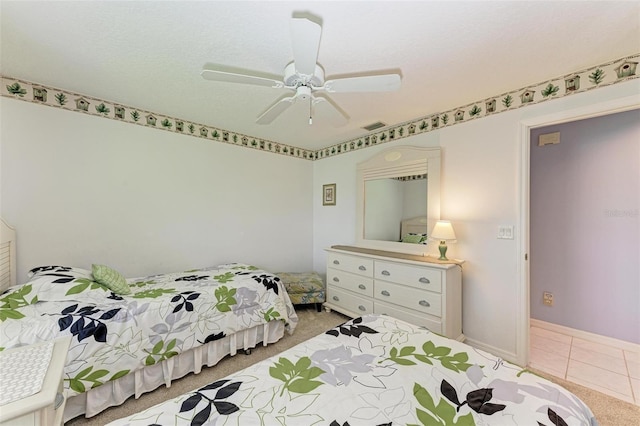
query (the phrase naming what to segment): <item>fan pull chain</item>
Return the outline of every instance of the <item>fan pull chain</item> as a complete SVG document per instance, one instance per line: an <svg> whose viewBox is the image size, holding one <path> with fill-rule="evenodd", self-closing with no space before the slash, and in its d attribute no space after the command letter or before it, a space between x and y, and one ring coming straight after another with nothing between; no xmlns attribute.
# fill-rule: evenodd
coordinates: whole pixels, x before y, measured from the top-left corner
<svg viewBox="0 0 640 426"><path fill-rule="evenodd" d="M310 96L309 109L309 125L312 125L312 99Z"/></svg>

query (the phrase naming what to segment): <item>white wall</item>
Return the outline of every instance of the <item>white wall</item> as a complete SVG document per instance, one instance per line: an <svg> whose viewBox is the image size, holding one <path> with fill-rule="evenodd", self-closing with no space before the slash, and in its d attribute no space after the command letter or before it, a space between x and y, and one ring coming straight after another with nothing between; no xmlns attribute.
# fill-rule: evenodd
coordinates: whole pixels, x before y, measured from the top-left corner
<svg viewBox="0 0 640 426"><path fill-rule="evenodd" d="M325 271L326 263L325 248L335 244L351 244L355 243L356 203L356 164L391 146L408 145L431 147L440 146L442 150L441 195L441 217L452 221L459 243L448 246L451 257L466 259L463 269L463 331L471 343L476 343L514 362L518 357L517 327L519 316L527 307L518 298L521 284L519 255L522 242L522 231L519 227L521 211L520 166L522 145L520 125L523 121L564 111L639 94L640 81L634 80L514 110L452 126L385 144L324 159L314 162L314 270ZM337 206L321 206L321 186L328 182L335 182L337 186ZM515 227L515 240L497 240L498 225L510 225Z"/></svg>
<svg viewBox="0 0 640 426"><path fill-rule="evenodd" d="M129 277L209 266L224 262L245 262L276 271L299 271L312 269L312 162L90 116L5 98L1 98L0 166L0 213L17 231L18 282L24 282L28 268L45 264L58 264L89 268L93 262L110 265Z"/></svg>

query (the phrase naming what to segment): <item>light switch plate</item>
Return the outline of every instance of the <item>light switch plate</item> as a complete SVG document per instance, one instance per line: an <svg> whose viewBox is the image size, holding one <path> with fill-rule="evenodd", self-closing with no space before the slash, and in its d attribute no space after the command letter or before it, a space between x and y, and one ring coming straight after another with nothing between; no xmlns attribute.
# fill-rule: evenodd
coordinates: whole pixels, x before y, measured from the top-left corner
<svg viewBox="0 0 640 426"><path fill-rule="evenodd" d="M498 229L498 239L514 239L514 228L513 226L505 225L501 225Z"/></svg>

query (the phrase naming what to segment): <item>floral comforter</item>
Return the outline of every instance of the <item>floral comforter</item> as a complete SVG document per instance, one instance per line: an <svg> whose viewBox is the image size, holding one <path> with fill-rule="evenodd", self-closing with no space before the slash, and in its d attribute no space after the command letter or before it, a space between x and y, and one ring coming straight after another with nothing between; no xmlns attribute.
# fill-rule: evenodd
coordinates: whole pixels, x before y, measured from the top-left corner
<svg viewBox="0 0 640 426"><path fill-rule="evenodd" d="M329 426L386 425L597 425L589 408L573 394L561 387L492 355L459 342L442 337L427 330L387 316L370 315L349 321L310 340L225 378L113 423L109 426L138 425L325 425Z"/></svg>
<svg viewBox="0 0 640 426"><path fill-rule="evenodd" d="M25 284L10 288L0 295L0 350L29 344L68 335L73 335L64 373L67 396L72 396L126 375L147 365L153 365L192 348L274 320L285 321L287 331L292 332L299 320L281 281L277 276L249 265L241 264L225 264L217 267L131 279L127 280L132 290L131 295L117 295L92 280L90 271L58 266L39 268L38 274Z"/></svg>

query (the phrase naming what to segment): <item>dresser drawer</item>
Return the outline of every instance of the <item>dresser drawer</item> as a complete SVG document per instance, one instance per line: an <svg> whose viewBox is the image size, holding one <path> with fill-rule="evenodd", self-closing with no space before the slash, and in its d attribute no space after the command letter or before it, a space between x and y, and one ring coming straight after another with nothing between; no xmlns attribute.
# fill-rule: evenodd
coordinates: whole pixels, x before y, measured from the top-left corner
<svg viewBox="0 0 640 426"><path fill-rule="evenodd" d="M329 303L361 315L373 313L373 301L370 299L364 299L360 296L334 287L332 285L328 285L327 290L327 302Z"/></svg>
<svg viewBox="0 0 640 426"><path fill-rule="evenodd" d="M442 335L442 323L439 318L417 312L411 311L405 308L376 300L374 307L374 313L387 315L393 317L406 321L415 325L426 327L431 331Z"/></svg>
<svg viewBox="0 0 640 426"><path fill-rule="evenodd" d="M348 290L357 293L370 297L373 297L373 278L362 276L331 268L327 268L327 283L335 287Z"/></svg>
<svg viewBox="0 0 640 426"><path fill-rule="evenodd" d="M439 317L441 316L441 294L421 290L383 281L376 281L374 299L391 303Z"/></svg>
<svg viewBox="0 0 640 426"><path fill-rule="evenodd" d="M374 275L376 279L398 283L408 286L440 293L442 290L442 274L441 270L404 264L381 261L376 261L375 266L375 273Z"/></svg>
<svg viewBox="0 0 640 426"><path fill-rule="evenodd" d="M346 255L338 253L330 253L327 254L327 267L369 277L373 277L373 259L369 259L355 256Z"/></svg>

